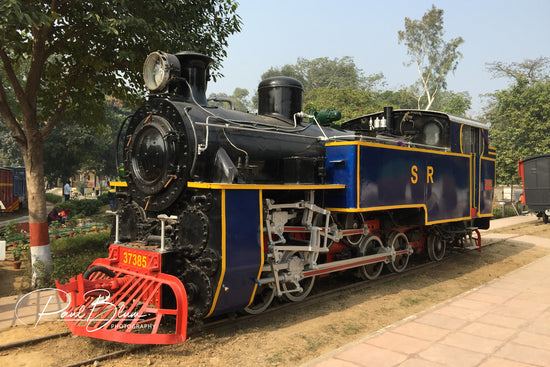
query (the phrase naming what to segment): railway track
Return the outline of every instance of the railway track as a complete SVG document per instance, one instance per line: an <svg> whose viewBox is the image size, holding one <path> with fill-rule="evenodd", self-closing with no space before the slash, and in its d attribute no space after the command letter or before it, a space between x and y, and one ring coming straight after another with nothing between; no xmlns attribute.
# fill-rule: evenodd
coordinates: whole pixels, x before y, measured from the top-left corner
<svg viewBox="0 0 550 367"><path fill-rule="evenodd" d="M199 330L191 330L188 337L196 337L202 334L229 331L233 330L237 327L252 321L259 322L266 320L279 313L289 313L334 299L347 293L361 291L380 286L385 283L424 272L434 268L440 267L471 250L454 251L447 255L440 261L434 262L428 261L411 263L403 273L384 273L374 280L357 280L353 281L349 278L341 277L338 284L345 284L336 286L322 280L316 284L316 293L313 293L301 302L275 304L263 313L256 315L232 315L205 323ZM100 352L90 358L84 358L75 362L60 364L67 367L92 365L96 362L121 358L127 354L147 348L153 350L162 348L162 346L138 345L133 345L105 353ZM0 345L0 352L7 352L21 348L32 348L54 340L66 340L68 344L73 337L70 332L49 335L39 338L35 338L7 344ZM520 236L520 235L485 243L481 247L486 247L501 243Z"/></svg>

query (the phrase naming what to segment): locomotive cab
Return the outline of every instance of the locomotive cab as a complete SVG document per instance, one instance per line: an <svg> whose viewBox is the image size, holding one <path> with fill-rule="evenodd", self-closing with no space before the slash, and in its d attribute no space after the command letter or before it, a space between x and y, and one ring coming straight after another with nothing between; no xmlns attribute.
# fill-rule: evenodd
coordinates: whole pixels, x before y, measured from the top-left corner
<svg viewBox="0 0 550 367"><path fill-rule="evenodd" d="M451 145L450 140L450 122L448 116L438 112L414 110L394 110L390 107L385 107L384 112L366 115L346 122L342 124L342 129L352 130L361 135L374 137L379 136L397 140L406 145L421 147L428 147L432 149L438 149L449 150Z"/></svg>

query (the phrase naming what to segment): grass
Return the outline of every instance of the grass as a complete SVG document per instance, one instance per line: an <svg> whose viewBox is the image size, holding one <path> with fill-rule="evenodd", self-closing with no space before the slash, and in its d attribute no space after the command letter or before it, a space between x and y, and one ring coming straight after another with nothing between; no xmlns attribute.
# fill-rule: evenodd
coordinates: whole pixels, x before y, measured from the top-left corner
<svg viewBox="0 0 550 367"><path fill-rule="evenodd" d="M343 333L347 336L357 334L363 330L365 325L364 325L361 323L351 323L349 322L344 325Z"/></svg>
<svg viewBox="0 0 550 367"><path fill-rule="evenodd" d="M306 343L305 350L309 351L310 352L314 352L318 350L323 344L323 340L318 338L316 339L310 336L302 335L302 340L303 338Z"/></svg>
<svg viewBox="0 0 550 367"><path fill-rule="evenodd" d="M400 305L404 307L409 307L417 305L421 303L422 301L420 298L416 297L405 297L400 301Z"/></svg>

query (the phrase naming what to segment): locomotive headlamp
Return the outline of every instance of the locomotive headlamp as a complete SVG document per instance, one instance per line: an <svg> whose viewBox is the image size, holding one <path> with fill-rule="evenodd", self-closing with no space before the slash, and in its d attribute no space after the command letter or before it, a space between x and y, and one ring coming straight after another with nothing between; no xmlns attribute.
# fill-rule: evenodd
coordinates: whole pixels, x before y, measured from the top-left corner
<svg viewBox="0 0 550 367"><path fill-rule="evenodd" d="M158 51L149 54L145 61L143 70L144 80L147 88L152 91L160 91L166 88L171 77L180 76L180 63L177 57L174 55Z"/></svg>

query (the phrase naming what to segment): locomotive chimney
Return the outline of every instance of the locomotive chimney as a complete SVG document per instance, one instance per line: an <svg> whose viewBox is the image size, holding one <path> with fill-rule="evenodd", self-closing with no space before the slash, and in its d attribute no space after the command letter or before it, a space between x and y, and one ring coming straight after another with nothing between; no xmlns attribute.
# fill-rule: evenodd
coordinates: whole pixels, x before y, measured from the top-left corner
<svg viewBox="0 0 550 367"><path fill-rule="evenodd" d="M203 106L207 105L206 91L207 83L210 78L209 71L209 67L213 64L213 60L208 56L199 53L184 51L185 52L180 52L175 55L179 59L181 70L181 78L185 79L189 85L188 87L185 82L177 83L177 93L183 96L187 102L192 102L193 98L194 101Z"/></svg>

